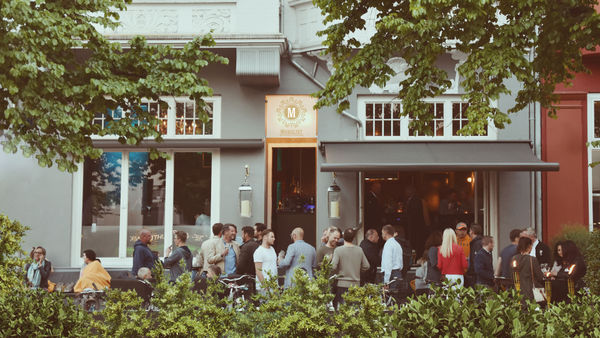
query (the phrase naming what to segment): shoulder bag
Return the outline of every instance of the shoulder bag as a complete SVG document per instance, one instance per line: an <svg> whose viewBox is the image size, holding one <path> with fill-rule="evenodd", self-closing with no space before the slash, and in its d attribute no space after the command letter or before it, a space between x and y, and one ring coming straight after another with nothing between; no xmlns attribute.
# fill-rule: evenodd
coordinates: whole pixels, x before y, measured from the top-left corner
<svg viewBox="0 0 600 338"><path fill-rule="evenodd" d="M543 288L539 288L535 286L535 282L533 270L533 266L532 257L530 257L530 264L532 283L532 289L534 298L537 303L545 302L547 300L546 297L545 289Z"/></svg>

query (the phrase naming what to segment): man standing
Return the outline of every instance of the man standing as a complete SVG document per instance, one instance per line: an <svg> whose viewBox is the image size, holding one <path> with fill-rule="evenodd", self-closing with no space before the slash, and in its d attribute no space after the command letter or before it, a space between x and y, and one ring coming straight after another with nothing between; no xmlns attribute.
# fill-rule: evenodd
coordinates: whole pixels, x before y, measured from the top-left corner
<svg viewBox="0 0 600 338"><path fill-rule="evenodd" d="M304 241L303 240L304 232L302 228L298 227L292 231L291 236L293 243L289 245L284 259L279 263L279 267L286 270L284 289L293 286L292 280L294 276L294 271L298 268L304 269L311 280L313 276L313 270L316 266L316 252L314 247Z"/></svg>
<svg viewBox="0 0 600 338"><path fill-rule="evenodd" d="M319 248L317 252L317 265L321 265L325 257L329 261L331 261L334 251L340 238L340 231L336 228L334 228L329 230L328 238L327 243Z"/></svg>
<svg viewBox="0 0 600 338"><path fill-rule="evenodd" d="M496 271L496 275L502 277L509 279L513 279L512 278L513 269L511 265L512 257L517 254L517 246L522 230L518 229L514 229L510 232L509 236L511 243L501 251L500 256L498 260L498 265Z"/></svg>
<svg viewBox="0 0 600 338"><path fill-rule="evenodd" d="M258 292L264 294L265 290L263 283L270 278L278 278L277 265L277 256L273 247L275 240L274 232L270 229L265 229L262 233L262 244L256 250L253 255L256 273L256 288Z"/></svg>
<svg viewBox="0 0 600 338"><path fill-rule="evenodd" d="M474 269L476 276L476 283L482 285L490 287L494 287L494 275L492 259L492 252L494 247L493 238L489 236L482 236L481 243L482 247L474 256Z"/></svg>
<svg viewBox="0 0 600 338"><path fill-rule="evenodd" d="M185 265L185 271L191 271L192 259L192 254L190 250L186 245L187 233L183 231L174 231L175 239L174 239L176 247L174 251L171 245L167 250L167 258L165 258L163 263L164 267L170 269L170 280L173 284L178 277L184 273L180 265L180 260L184 259Z"/></svg>
<svg viewBox="0 0 600 338"><path fill-rule="evenodd" d="M481 226L477 223L473 223L469 232L469 237L472 238L469 244L469 249L470 253L467 257L469 266L465 276L465 286L474 286L477 280L477 278L474 267L476 254L481 250L482 246L482 242L483 230Z"/></svg>
<svg viewBox="0 0 600 338"><path fill-rule="evenodd" d="M370 267L367 271L361 273L361 286L367 283L375 283L377 267L380 265L379 247L378 246L379 239L379 235L375 229L369 229L366 233L366 238L361 241L360 245L369 263Z"/></svg>
<svg viewBox="0 0 600 338"><path fill-rule="evenodd" d="M467 233L467 227L466 223L462 222L460 222L456 225L456 229L455 231L457 238L457 244L462 247L463 250L466 258L470 258L470 244L471 238Z"/></svg>
<svg viewBox="0 0 600 338"><path fill-rule="evenodd" d="M146 267L152 269L155 263L158 259L158 255L152 252L148 246L151 242L152 236L150 231L146 229L142 229L140 233L139 238L134 245L133 260L132 275L137 276L138 270L142 267Z"/></svg>
<svg viewBox="0 0 600 338"><path fill-rule="evenodd" d="M200 271L204 277L205 276L209 265L212 265L209 261L210 258L216 255L216 248L217 244L221 239L223 227L223 223L214 223L212 229L213 237L203 242L200 249L200 254L198 260L200 267Z"/></svg>
<svg viewBox="0 0 600 338"><path fill-rule="evenodd" d="M235 240L236 232L234 224L225 224L223 227L223 233L221 241L216 242L216 247L215 249L217 254L209 258L209 263L219 266L224 276L227 276L232 274L236 274L237 263L240 253L239 244Z"/></svg>
<svg viewBox="0 0 600 338"><path fill-rule="evenodd" d="M397 242L394 236L395 231L394 227L388 224L382 228L382 237L385 242L382 253L381 269L384 274L384 283L387 283L394 279L400 280L402 279L403 257L401 245ZM397 281L389 285L390 290L397 290L399 287L399 282Z"/></svg>
<svg viewBox="0 0 600 338"><path fill-rule="evenodd" d="M345 230L343 234L344 242L343 246L339 247L334 250L332 261L332 272L337 275L337 288L335 297L333 302L336 309L338 304L343 301L342 296L351 286L360 286L360 273L368 270L370 266L366 257L361 248L351 243L353 242L356 231L350 228Z"/></svg>
<svg viewBox="0 0 600 338"><path fill-rule="evenodd" d="M267 228L265 224L261 223L255 223L254 229L255 231L255 236L256 240L260 246L262 243L262 238L263 234L262 234Z"/></svg>
<svg viewBox="0 0 600 338"><path fill-rule="evenodd" d="M240 274L255 275L255 268L253 259L253 255L255 251L260 245L259 241L254 240L254 228L249 226L242 227L242 237L243 243L240 247L240 252L239 256L237 269L237 273Z"/></svg>
<svg viewBox="0 0 600 338"><path fill-rule="evenodd" d="M552 257L550 249L546 244L539 240L535 231L533 228L529 227L521 233L521 237L527 237L531 239L533 243L532 248L530 255L537 258L540 265L545 264L552 265Z"/></svg>

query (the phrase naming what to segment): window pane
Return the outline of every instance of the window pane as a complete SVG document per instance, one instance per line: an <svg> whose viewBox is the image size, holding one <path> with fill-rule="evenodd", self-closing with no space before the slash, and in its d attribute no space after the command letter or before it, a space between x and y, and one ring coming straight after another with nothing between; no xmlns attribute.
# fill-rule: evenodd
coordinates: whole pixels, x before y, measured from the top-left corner
<svg viewBox="0 0 600 338"><path fill-rule="evenodd" d="M97 159L86 159L84 163L83 196L81 254L83 250L90 249L94 250L99 257L118 257L120 213L121 162L122 158L121 153L105 152Z"/></svg>
<svg viewBox="0 0 600 338"><path fill-rule="evenodd" d="M183 117L184 113L184 104L181 102L177 102L176 105L176 117L179 118Z"/></svg>
<svg viewBox="0 0 600 338"><path fill-rule="evenodd" d="M154 160L149 159L149 154L145 152L130 152L129 157L128 214L127 241L127 256L130 257L133 255L134 244L137 240L142 229L147 229L152 232L153 238L150 248L154 251L158 251L162 255L164 248L164 215L165 193L165 175L166 161L162 158Z"/></svg>
<svg viewBox="0 0 600 338"><path fill-rule="evenodd" d="M373 117L373 105L371 104L366 104L366 118L368 119L372 119Z"/></svg>
<svg viewBox="0 0 600 338"><path fill-rule="evenodd" d="M451 123L453 123L452 134L453 136L457 136L459 135L458 132L461 128L460 120L455 120Z"/></svg>
<svg viewBox="0 0 600 338"><path fill-rule="evenodd" d="M194 116L194 102L190 101L187 101L185 104L186 108L185 109L185 117L188 118L193 118Z"/></svg>
<svg viewBox="0 0 600 338"><path fill-rule="evenodd" d="M382 118L382 104L375 104L375 118L380 119Z"/></svg>
<svg viewBox="0 0 600 338"><path fill-rule="evenodd" d="M384 120L384 136L391 136L391 122L390 120L386 120L385 122Z"/></svg>
<svg viewBox="0 0 600 338"><path fill-rule="evenodd" d="M365 127L366 135L369 136L373 136L373 122L371 121L367 121L366 124L366 129Z"/></svg>
<svg viewBox="0 0 600 338"><path fill-rule="evenodd" d="M400 122L399 120L395 120L394 122L393 120L393 136L400 136Z"/></svg>
<svg viewBox="0 0 600 338"><path fill-rule="evenodd" d="M213 120L211 119L205 124L204 125L204 134L207 135L212 135L213 133Z"/></svg>
<svg viewBox="0 0 600 338"><path fill-rule="evenodd" d="M460 103L453 103L452 106L452 118L455 119L459 119L461 116L461 110Z"/></svg>
<svg viewBox="0 0 600 338"><path fill-rule="evenodd" d="M394 104L393 118L398 119L400 118L400 112L401 114L400 108L400 104Z"/></svg>
<svg viewBox="0 0 600 338"><path fill-rule="evenodd" d="M443 104L441 103L436 103L436 110L435 117L438 118L443 118Z"/></svg>
<svg viewBox="0 0 600 338"><path fill-rule="evenodd" d="M435 122L436 126L435 135L438 136L443 136L444 134L444 121L442 120L436 120Z"/></svg>
<svg viewBox="0 0 600 338"><path fill-rule="evenodd" d="M192 252L198 250L201 244L205 239L210 238L211 230L210 208L211 204L211 181L212 159L211 153L175 153L174 158L174 213L173 218L174 230L182 230L188 232L188 239L187 244Z"/></svg>
<svg viewBox="0 0 600 338"><path fill-rule="evenodd" d="M374 130L375 136L381 136L382 134L382 122L380 119L379 121L375 121L375 132Z"/></svg>
<svg viewBox="0 0 600 338"><path fill-rule="evenodd" d="M390 119L391 117L391 104L385 104L384 109L384 118L386 119Z"/></svg>

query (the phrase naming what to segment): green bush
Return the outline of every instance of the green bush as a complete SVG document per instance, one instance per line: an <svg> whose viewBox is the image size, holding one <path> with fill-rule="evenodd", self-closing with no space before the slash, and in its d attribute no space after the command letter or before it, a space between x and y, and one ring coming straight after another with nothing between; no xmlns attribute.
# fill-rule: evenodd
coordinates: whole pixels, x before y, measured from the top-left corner
<svg viewBox="0 0 600 338"><path fill-rule="evenodd" d="M18 221L11 220L6 216L0 213L0 293L9 292L17 288L24 289L23 273L22 272L26 261L22 257L25 253L21 247L21 242L24 235L29 228L21 225Z"/></svg>
<svg viewBox="0 0 600 338"><path fill-rule="evenodd" d="M89 336L92 319L88 314L72 303L70 299L66 299L61 293L49 293L42 289L32 290L18 288L12 291L0 293L0 332L3 337L64 337L68 336L81 337Z"/></svg>
<svg viewBox="0 0 600 338"><path fill-rule="evenodd" d="M554 236L550 243L552 251L557 242L565 240L572 240L577 246L584 256L590 245L591 234L587 225L575 224L568 224L563 226L561 232Z"/></svg>
<svg viewBox="0 0 600 338"><path fill-rule="evenodd" d="M597 230L591 233L588 248L585 252L585 259L587 267L587 272L584 278L586 284L589 288L591 292L597 295L600 295L600 230Z"/></svg>
<svg viewBox="0 0 600 338"><path fill-rule="evenodd" d="M543 335L547 337L562 337L566 338L571 337L600 337L600 297L596 295L591 295L583 293L573 299L570 304L561 303L559 306L551 306L543 313L543 320L537 325L544 329Z"/></svg>

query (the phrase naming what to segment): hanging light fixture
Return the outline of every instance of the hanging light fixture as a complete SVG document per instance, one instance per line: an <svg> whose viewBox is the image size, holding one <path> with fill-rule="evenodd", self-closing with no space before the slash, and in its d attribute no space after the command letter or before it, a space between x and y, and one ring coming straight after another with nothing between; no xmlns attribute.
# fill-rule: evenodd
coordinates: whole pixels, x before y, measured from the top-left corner
<svg viewBox="0 0 600 338"><path fill-rule="evenodd" d="M336 175L337 174L333 173L333 181L332 185L328 187L328 214L330 219L340 219L340 211L341 191L340 187L336 184Z"/></svg>
<svg viewBox="0 0 600 338"><path fill-rule="evenodd" d="M240 213L241 218L252 218L252 187L248 184L247 180L249 175L249 166L245 164L245 174L244 181L239 188Z"/></svg>

